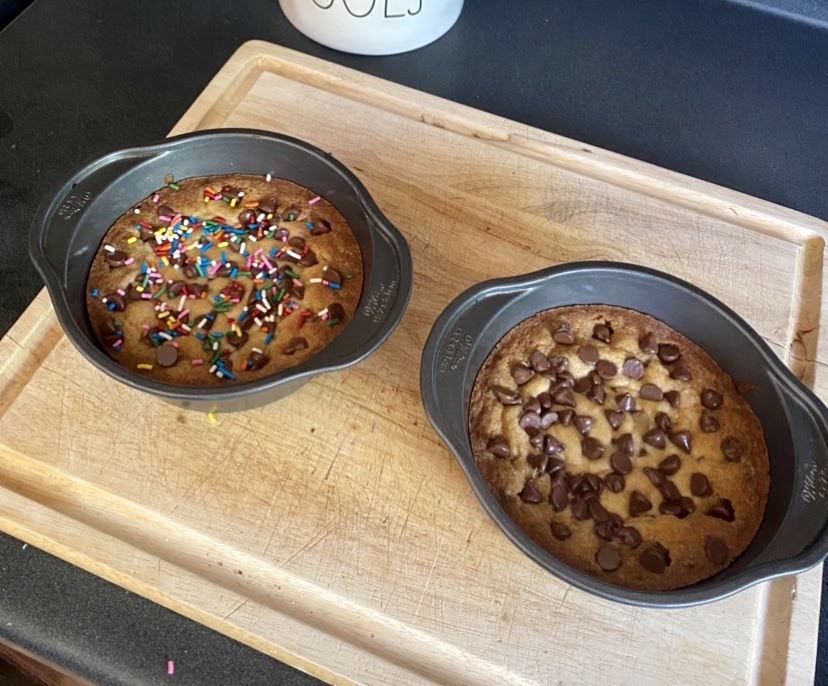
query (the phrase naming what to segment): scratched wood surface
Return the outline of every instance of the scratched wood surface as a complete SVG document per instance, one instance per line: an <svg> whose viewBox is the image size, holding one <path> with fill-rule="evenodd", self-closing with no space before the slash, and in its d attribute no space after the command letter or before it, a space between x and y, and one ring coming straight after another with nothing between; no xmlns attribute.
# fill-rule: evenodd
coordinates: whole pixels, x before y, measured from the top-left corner
<svg viewBox="0 0 828 686"><path fill-rule="evenodd" d="M64 338L43 292L0 343L0 529L333 683L418 685L807 683L813 679L821 570L768 583L711 606L683 611L651 611L615 605L574 590L529 563L486 518L456 464L426 423L417 392L419 353L436 314L471 283L576 259L620 259L664 269L706 288L745 316L796 371L827 397L825 336L820 341L824 222L582 144L479 112L268 44L253 41L241 47L176 126L174 133L213 127L251 127L285 132L326 148L355 171L411 243L415 272L414 294L404 321L385 346L356 368L316 379L288 400L248 413L218 416L216 424L122 387L88 365Z"/></svg>

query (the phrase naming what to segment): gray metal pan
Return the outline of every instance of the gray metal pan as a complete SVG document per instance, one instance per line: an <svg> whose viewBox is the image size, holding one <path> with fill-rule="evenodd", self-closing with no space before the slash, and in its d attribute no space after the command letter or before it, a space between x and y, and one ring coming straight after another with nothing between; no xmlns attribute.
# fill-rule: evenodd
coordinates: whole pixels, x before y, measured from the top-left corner
<svg viewBox="0 0 828 686"><path fill-rule="evenodd" d="M330 155L307 143L282 135L256 131L227 129L189 134L168 139L158 144L118 151L88 163L70 177L38 209L30 231L29 254L45 282L59 321L71 342L94 365L118 381L188 409L231 411L249 409L284 397L318 374L351 366L372 353L388 338L403 316L412 288L411 256L405 239L379 210L362 184L349 170ZM362 296L356 315L332 343L303 364L260 380L219 388L195 388L164 383L135 374L110 358L100 347L89 324L85 303L86 278L95 253L108 228L124 211L159 188L168 172L179 178L233 173L258 174L286 178L320 194L340 211L351 226L361 249L365 276Z"/></svg>
<svg viewBox="0 0 828 686"><path fill-rule="evenodd" d="M422 398L429 421L459 462L481 504L500 528L527 556L549 572L580 589L611 600L645 607L682 607L712 602L774 577L802 572L824 560L828 551L828 409L783 364L756 332L738 315L710 295L681 280L647 268L618 263L586 262L563 265L531 274L481 283L458 296L437 319L423 351L420 382ZM629 308L656 317L703 347L734 379L756 386L747 398L763 426L770 456L771 487L764 519L753 542L734 563L715 576L696 585L669 592L645 592L606 583L562 563L528 538L507 515L488 489L475 464L468 435L469 402L474 381L486 357L505 334L523 320L545 309L578 304L603 304Z"/></svg>

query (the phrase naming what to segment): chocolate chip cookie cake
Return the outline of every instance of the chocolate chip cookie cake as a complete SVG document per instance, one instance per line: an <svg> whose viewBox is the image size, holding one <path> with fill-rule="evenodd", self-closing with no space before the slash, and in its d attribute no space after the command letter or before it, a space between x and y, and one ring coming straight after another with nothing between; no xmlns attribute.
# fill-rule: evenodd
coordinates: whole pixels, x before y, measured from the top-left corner
<svg viewBox="0 0 828 686"><path fill-rule="evenodd" d="M728 566L749 545L762 520L769 488L768 455L760 423L734 383L704 350L660 321L637 312L615 307L591 305L551 309L522 322L501 340L482 366L473 389L470 412L470 436L475 459L488 485L510 516L533 540L563 562L606 581L632 588L657 591L675 589L699 582Z"/></svg>
<svg viewBox="0 0 828 686"><path fill-rule="evenodd" d="M308 190L286 180L239 174L188 179L168 184L127 211L107 232L92 264L87 281L87 307L90 321L100 343L110 356L130 370L170 383L203 386L251 381L299 364L329 345L355 313L362 291L363 265L358 243L344 218L330 203Z"/></svg>

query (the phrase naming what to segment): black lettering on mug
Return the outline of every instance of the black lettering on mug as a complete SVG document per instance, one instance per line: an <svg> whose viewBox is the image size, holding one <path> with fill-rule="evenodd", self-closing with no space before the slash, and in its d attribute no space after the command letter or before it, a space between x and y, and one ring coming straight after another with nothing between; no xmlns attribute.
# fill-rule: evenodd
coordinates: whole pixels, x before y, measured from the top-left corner
<svg viewBox="0 0 828 686"><path fill-rule="evenodd" d="M321 9L322 9L326 10L331 8L334 2L334 0L330 0L327 5L322 4L319 0L313 0L314 4Z"/></svg>
<svg viewBox="0 0 828 686"><path fill-rule="evenodd" d="M359 14L353 11L349 5L349 0L343 0L344 5L349 14L356 18L363 18L368 16L374 9L377 0L371 0L370 5L367 11L362 14ZM350 0L350 2L354 2L356 0Z"/></svg>

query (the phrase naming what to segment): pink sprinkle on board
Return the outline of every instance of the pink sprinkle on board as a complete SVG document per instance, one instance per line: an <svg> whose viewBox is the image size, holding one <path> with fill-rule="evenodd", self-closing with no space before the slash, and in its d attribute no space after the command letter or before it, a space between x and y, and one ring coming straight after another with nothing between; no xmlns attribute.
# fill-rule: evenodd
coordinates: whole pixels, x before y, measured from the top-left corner
<svg viewBox="0 0 828 686"><path fill-rule="evenodd" d="M167 675L174 675L175 669L175 665L173 660L168 660L167 663Z"/></svg>

